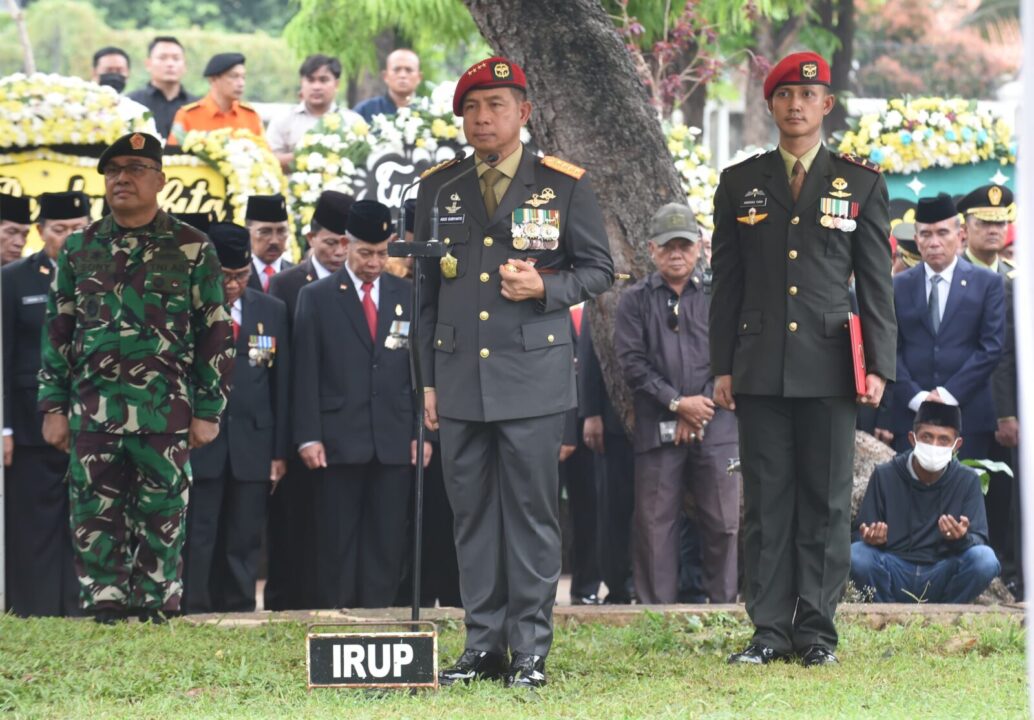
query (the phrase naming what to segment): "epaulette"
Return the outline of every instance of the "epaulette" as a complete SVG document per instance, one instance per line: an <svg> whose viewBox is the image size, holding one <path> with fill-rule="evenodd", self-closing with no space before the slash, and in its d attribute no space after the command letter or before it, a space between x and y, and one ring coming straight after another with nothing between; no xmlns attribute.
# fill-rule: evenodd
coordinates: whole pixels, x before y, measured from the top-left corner
<svg viewBox="0 0 1034 720"><path fill-rule="evenodd" d="M1012 261L1004 257L999 256L998 260L1009 268L1014 269L1016 268L1016 264Z"/></svg>
<svg viewBox="0 0 1034 720"><path fill-rule="evenodd" d="M586 170L578 166L554 156L546 155L541 158L540 163L546 167L567 175L578 180L585 174Z"/></svg>
<svg viewBox="0 0 1034 720"><path fill-rule="evenodd" d="M723 173L733 168L736 168L756 160L767 154L767 152L763 150L759 150L758 152L741 160L740 161L727 166L722 171Z"/></svg>
<svg viewBox="0 0 1034 720"><path fill-rule="evenodd" d="M420 178L423 179L445 168L450 167L462 161L462 158L455 157L450 159L449 159L428 168L420 174Z"/></svg>
<svg viewBox="0 0 1034 720"><path fill-rule="evenodd" d="M871 171L880 174L882 171L879 165L867 159L848 153L840 153L835 156L843 160Z"/></svg>

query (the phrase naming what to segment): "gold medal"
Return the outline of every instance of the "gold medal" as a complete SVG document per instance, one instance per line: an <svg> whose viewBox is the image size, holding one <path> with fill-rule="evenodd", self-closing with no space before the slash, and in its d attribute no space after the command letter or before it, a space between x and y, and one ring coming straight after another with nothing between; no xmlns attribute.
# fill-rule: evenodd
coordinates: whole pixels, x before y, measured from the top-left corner
<svg viewBox="0 0 1034 720"><path fill-rule="evenodd" d="M834 221L832 215L825 214L820 218L820 223L823 227L830 228L834 227Z"/></svg>
<svg viewBox="0 0 1034 720"><path fill-rule="evenodd" d="M514 249L520 251L527 250L530 244L528 239L522 235L518 236L514 236L512 241L512 245Z"/></svg>

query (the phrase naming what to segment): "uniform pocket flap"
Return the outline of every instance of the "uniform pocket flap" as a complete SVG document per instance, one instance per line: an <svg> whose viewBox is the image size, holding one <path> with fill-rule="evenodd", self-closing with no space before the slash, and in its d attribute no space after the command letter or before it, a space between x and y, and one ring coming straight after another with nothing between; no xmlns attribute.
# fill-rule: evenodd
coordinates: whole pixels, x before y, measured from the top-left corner
<svg viewBox="0 0 1034 720"><path fill-rule="evenodd" d="M565 317L524 324L522 328L523 342L525 351L530 351L560 345L570 344L570 319Z"/></svg>
<svg viewBox="0 0 1034 720"><path fill-rule="evenodd" d="M824 313L824 333L826 337L835 337L842 334L847 334L848 330L849 314L846 310L837 312L830 312Z"/></svg>
<svg viewBox="0 0 1034 720"><path fill-rule="evenodd" d="M762 329L762 311L743 311L741 313L737 329L738 335L752 335L761 333Z"/></svg>
<svg viewBox="0 0 1034 720"><path fill-rule="evenodd" d="M438 323L435 327L433 346L436 351L451 353L455 351L455 331L453 326Z"/></svg>
<svg viewBox="0 0 1034 720"><path fill-rule="evenodd" d="M329 395L320 397L320 411L332 411L341 408L345 404L346 398L344 395Z"/></svg>

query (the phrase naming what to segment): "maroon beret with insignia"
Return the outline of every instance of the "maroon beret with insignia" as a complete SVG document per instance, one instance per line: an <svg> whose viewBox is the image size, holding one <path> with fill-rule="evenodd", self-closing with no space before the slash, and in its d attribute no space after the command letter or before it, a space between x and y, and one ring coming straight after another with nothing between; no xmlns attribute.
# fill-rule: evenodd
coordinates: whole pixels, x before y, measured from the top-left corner
<svg viewBox="0 0 1034 720"><path fill-rule="evenodd" d="M767 76L764 85L764 99L769 100L776 88L782 85L824 85L828 87L830 83L830 69L828 64L819 54L812 52L799 52L787 56L774 66Z"/></svg>
<svg viewBox="0 0 1034 720"><path fill-rule="evenodd" d="M454 114L462 117L462 103L465 96L470 90L506 87L513 87L526 91L526 76L520 66L506 58L495 56L478 62L469 68L461 77L455 89L453 103Z"/></svg>

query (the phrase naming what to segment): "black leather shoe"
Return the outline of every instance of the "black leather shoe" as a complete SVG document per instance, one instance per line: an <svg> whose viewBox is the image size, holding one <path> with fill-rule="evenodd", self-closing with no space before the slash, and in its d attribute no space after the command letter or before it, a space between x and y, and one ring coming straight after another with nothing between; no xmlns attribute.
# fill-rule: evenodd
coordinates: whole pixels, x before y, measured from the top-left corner
<svg viewBox="0 0 1034 720"><path fill-rule="evenodd" d="M165 615L156 609L141 609L137 617L141 623L148 623L156 625L162 625L168 623Z"/></svg>
<svg viewBox="0 0 1034 720"><path fill-rule="evenodd" d="M108 608L103 608L93 612L93 621L98 624L107 625L114 625L126 621L126 616L124 611L120 609Z"/></svg>
<svg viewBox="0 0 1034 720"><path fill-rule="evenodd" d="M583 605L590 606L603 604L602 602L596 594L592 594L573 598L572 604L577 605Z"/></svg>
<svg viewBox="0 0 1034 720"><path fill-rule="evenodd" d="M833 652L821 646L815 645L808 648L801 656L802 664L806 667L810 667L826 665L835 665L840 663Z"/></svg>
<svg viewBox="0 0 1034 720"><path fill-rule="evenodd" d="M458 682L468 683L476 679L496 680L505 677L507 673L507 667L505 657L499 653L466 649L455 664L439 672L439 686L449 686Z"/></svg>
<svg viewBox="0 0 1034 720"><path fill-rule="evenodd" d="M752 642L743 651L731 654L727 660L728 664L754 664L758 665L767 664L779 660L787 660L789 656L783 653L779 653L770 647L758 642Z"/></svg>
<svg viewBox="0 0 1034 720"><path fill-rule="evenodd" d="M545 657L515 652L505 682L506 687L534 689L547 685L547 680L544 670L545 666Z"/></svg>

